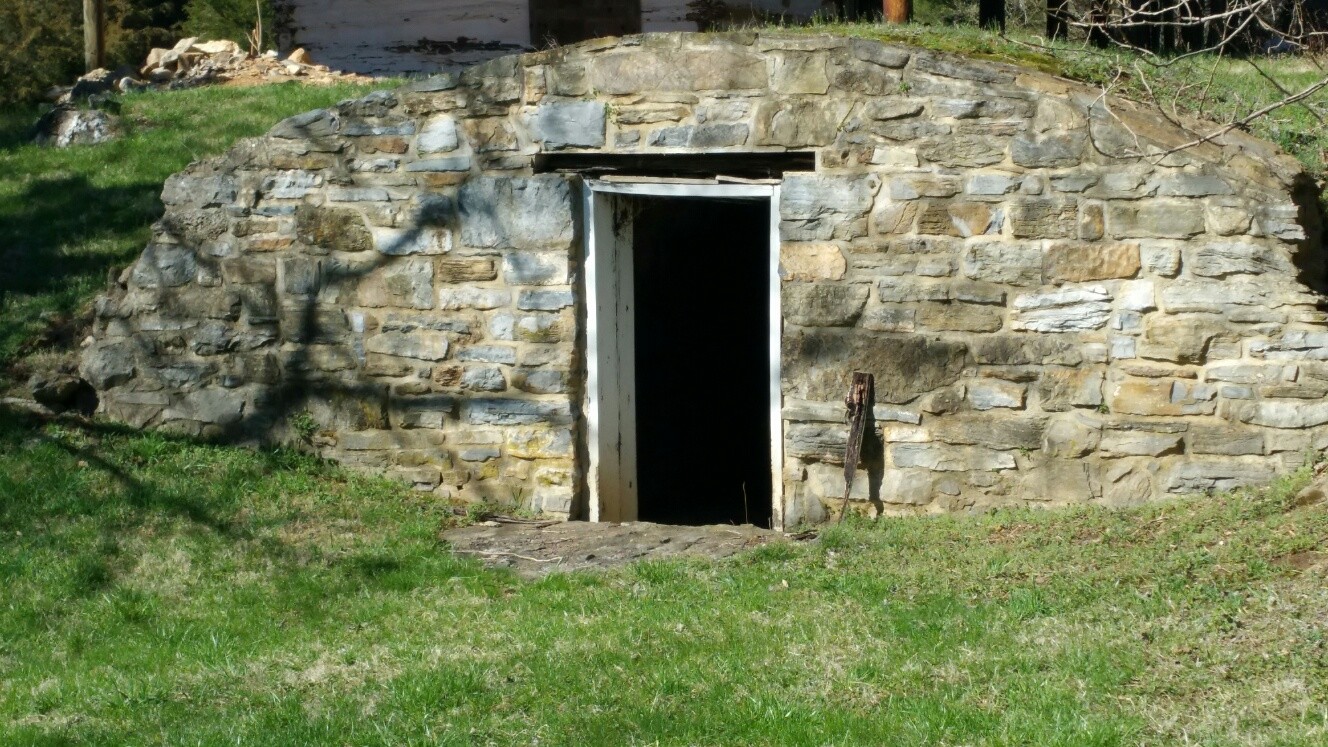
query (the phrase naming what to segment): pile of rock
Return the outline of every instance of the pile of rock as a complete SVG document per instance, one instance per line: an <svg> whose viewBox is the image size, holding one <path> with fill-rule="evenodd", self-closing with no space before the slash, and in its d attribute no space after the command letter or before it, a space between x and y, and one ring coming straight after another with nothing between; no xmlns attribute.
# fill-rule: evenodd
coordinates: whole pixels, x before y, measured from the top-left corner
<svg viewBox="0 0 1328 747"><path fill-rule="evenodd" d="M49 94L57 106L37 124L35 141L62 148L75 144L96 144L114 138L118 129L115 117L100 110L114 107L107 102L111 94L152 89L169 90L209 85L253 85L294 80L316 85L327 85L343 82L372 82L373 78L332 70L324 65L314 64L305 49L296 49L283 60L275 50L254 56L232 41L201 41L197 38L185 38L170 49L159 48L151 50L142 68L124 66L115 70L99 69L80 77L73 86L54 88ZM78 108L80 104L88 104L91 110Z"/></svg>

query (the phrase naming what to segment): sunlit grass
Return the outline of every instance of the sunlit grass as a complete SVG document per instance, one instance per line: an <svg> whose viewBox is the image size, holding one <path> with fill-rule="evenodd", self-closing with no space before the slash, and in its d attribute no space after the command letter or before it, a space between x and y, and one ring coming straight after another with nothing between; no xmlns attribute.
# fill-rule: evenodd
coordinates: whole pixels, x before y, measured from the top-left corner
<svg viewBox="0 0 1328 747"><path fill-rule="evenodd" d="M110 429L28 425L5 419L0 424L0 738L6 744L399 745L403 744L1120 745L1320 745L1328 741L1325 560L1328 514L1324 506L1297 508L1290 499L1307 474L1290 476L1267 492L1189 499L1117 513L1100 508L863 522L829 528L818 543L775 544L727 561L675 560L527 582L451 556L436 534L454 518L450 508L390 482L352 474L297 454L222 448Z"/></svg>

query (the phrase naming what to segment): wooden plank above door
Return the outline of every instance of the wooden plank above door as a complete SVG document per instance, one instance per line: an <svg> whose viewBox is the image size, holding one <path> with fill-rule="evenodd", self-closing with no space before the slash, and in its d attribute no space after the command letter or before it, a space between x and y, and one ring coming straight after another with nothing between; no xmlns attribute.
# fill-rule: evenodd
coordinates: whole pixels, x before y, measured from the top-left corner
<svg viewBox="0 0 1328 747"><path fill-rule="evenodd" d="M530 11L533 44L541 48L553 45L565 45L592 38L640 33L642 28L641 0L531 0Z"/></svg>

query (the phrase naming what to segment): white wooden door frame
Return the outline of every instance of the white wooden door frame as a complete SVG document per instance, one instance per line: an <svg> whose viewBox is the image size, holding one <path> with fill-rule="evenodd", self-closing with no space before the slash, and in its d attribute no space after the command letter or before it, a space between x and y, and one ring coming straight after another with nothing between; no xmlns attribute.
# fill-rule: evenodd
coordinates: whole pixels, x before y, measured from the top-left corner
<svg viewBox="0 0 1328 747"><path fill-rule="evenodd" d="M772 527L783 529L783 431L781 377L782 313L778 265L780 252L779 214L780 186L776 184L691 184L587 180L583 183L585 282L587 294L587 394L589 519L593 522L620 522L637 520L635 390L621 391L620 380L633 381L635 374L633 271L630 231L615 213L620 196L723 198L751 198L768 200L770 218L768 278L769 320L768 336L772 507Z"/></svg>

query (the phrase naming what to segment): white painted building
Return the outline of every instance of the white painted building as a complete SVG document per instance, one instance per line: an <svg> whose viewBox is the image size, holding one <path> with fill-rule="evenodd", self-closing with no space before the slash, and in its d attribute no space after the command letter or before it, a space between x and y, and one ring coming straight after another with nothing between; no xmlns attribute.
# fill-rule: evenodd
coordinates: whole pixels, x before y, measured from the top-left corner
<svg viewBox="0 0 1328 747"><path fill-rule="evenodd" d="M642 32L698 30L697 7L689 7L689 0L276 0L282 11L281 41L284 47L304 47L316 61L341 69L377 74L427 72L477 62L505 53L571 43L590 38ZM780 17L800 23L819 13L832 13L838 4L832 0L729 0L711 6L724 6L720 12L736 22L773 20Z"/></svg>

